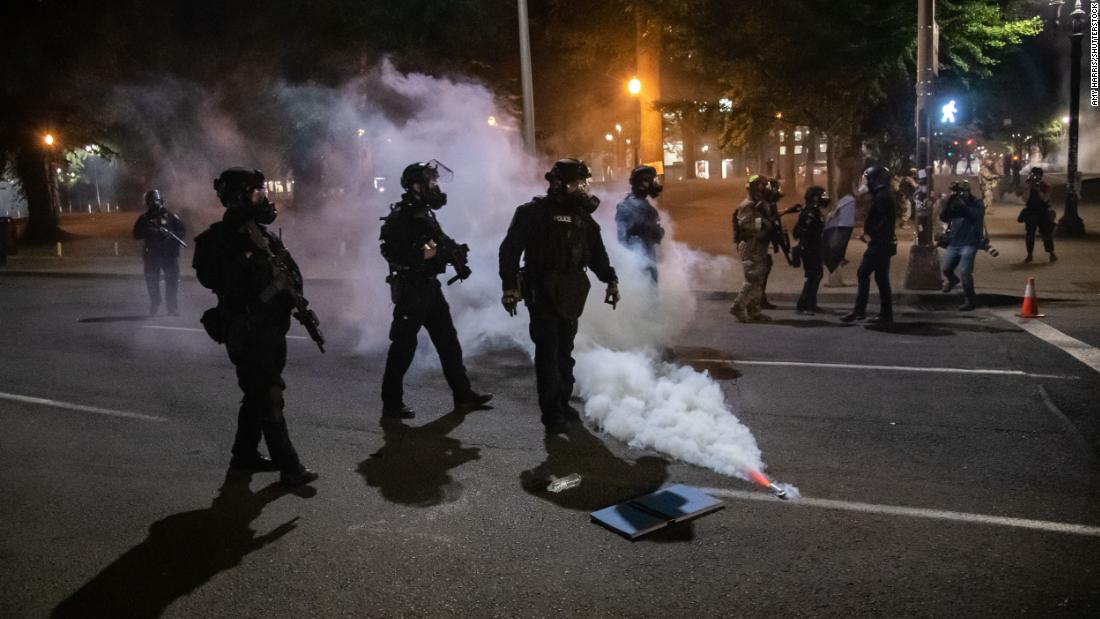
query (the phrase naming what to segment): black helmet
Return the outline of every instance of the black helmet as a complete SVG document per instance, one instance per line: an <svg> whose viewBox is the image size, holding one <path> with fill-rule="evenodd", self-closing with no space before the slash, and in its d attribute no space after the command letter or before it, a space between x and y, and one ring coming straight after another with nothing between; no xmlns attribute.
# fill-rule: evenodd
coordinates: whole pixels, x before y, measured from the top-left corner
<svg viewBox="0 0 1100 619"><path fill-rule="evenodd" d="M632 191L641 195L647 194L652 197L657 198L664 189L657 179L657 172L656 168L646 165L642 165L633 169L630 175L629 180Z"/></svg>
<svg viewBox="0 0 1100 619"><path fill-rule="evenodd" d="M767 186L768 178L762 175L755 174L748 177L746 185L746 189L752 192L754 188L758 191L762 191Z"/></svg>
<svg viewBox="0 0 1100 619"><path fill-rule="evenodd" d="M784 196L784 195L781 189L781 181L776 178L769 178L766 187L767 197L771 202L776 202Z"/></svg>
<svg viewBox="0 0 1100 619"><path fill-rule="evenodd" d="M804 195L804 203L807 207L813 205L820 207L824 207L830 202L830 198L825 188L816 185L808 187Z"/></svg>
<svg viewBox="0 0 1100 619"><path fill-rule="evenodd" d="M1031 172L1030 170L1030 175L1034 176L1038 178L1042 178L1044 173L1043 168L1035 166L1037 167L1032 167Z"/></svg>
<svg viewBox="0 0 1100 619"><path fill-rule="evenodd" d="M453 178L453 173L450 168L435 159L425 162L418 162L408 165L403 172L400 181L401 186L406 192L404 198L417 205L427 206L435 211L445 205L447 197L438 186L439 181L447 182Z"/></svg>
<svg viewBox="0 0 1100 619"><path fill-rule="evenodd" d="M584 181L591 177L591 173L588 167L583 161L572 158L564 158L556 161L550 170L545 174L544 178L551 183L551 188L557 183L564 184L579 181Z"/></svg>
<svg viewBox="0 0 1100 619"><path fill-rule="evenodd" d="M426 190L430 184L432 180L446 182L453 178L453 171L435 158L427 162L418 162L410 164L404 169L400 181L401 187L407 191L417 184L421 185L422 190Z"/></svg>
<svg viewBox="0 0 1100 619"><path fill-rule="evenodd" d="M213 187L223 205L228 208L244 204L248 193L255 189L263 188L266 180L264 174L257 169L242 167L233 167L223 171L213 183Z"/></svg>
<svg viewBox="0 0 1100 619"><path fill-rule="evenodd" d="M163 206L163 199L159 189L152 189L144 193L144 203L148 208L161 207Z"/></svg>
<svg viewBox="0 0 1100 619"><path fill-rule="evenodd" d="M865 170L863 174L868 190L875 192L889 187L892 177L891 173L888 168L880 165L872 165Z"/></svg>

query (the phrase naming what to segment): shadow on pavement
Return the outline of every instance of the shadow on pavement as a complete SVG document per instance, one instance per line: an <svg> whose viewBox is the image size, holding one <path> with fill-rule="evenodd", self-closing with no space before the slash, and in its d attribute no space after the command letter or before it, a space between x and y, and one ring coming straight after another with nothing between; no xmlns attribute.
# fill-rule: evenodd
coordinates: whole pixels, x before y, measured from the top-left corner
<svg viewBox="0 0 1100 619"><path fill-rule="evenodd" d="M523 471L520 476L521 487L529 494L568 509L590 512L658 490L668 479L668 460L654 456L643 456L632 464L614 455L599 437L580 424L573 424L567 434L545 435L544 443L548 459L534 469ZM660 542L688 541L694 538L693 522L675 524L648 536L644 540ZM556 494L546 490L552 478L560 478L577 473L583 478L580 485Z"/></svg>
<svg viewBox="0 0 1100 619"><path fill-rule="evenodd" d="M774 316L769 324L779 326L785 326L799 328L810 328L833 327L847 328L855 325L847 323L817 319L775 319Z"/></svg>
<svg viewBox="0 0 1100 619"><path fill-rule="evenodd" d="M954 336L961 332L996 334L1003 333L1011 333L1020 332L1018 328L1004 328L970 324L948 323L935 323L919 321L912 322L900 321L889 324L878 324L864 325L866 330L885 333L927 337L937 337Z"/></svg>
<svg viewBox="0 0 1100 619"><path fill-rule="evenodd" d="M123 322L134 322L147 320L151 317L147 315L133 315L129 316L115 316L82 318L77 321L81 323L100 323Z"/></svg>
<svg viewBox="0 0 1100 619"><path fill-rule="evenodd" d="M386 501L421 507L427 507L456 500L461 496L462 486L447 473L451 469L481 457L479 448L464 447L460 441L447 436L465 420L465 414L454 411L420 427L411 427L398 420L383 419L381 423L385 443L380 449L358 465L357 470L369 486L377 487Z"/></svg>
<svg viewBox="0 0 1100 619"><path fill-rule="evenodd" d="M245 556L281 538L296 527L297 516L259 537L250 525L268 504L292 491L273 483L253 493L250 488L251 473L229 471L210 508L171 515L152 524L146 539L122 555L54 609L52 617L63 618L112 617L157 617L178 598L190 594L216 575L239 566ZM307 498L317 493L311 487L293 493Z"/></svg>

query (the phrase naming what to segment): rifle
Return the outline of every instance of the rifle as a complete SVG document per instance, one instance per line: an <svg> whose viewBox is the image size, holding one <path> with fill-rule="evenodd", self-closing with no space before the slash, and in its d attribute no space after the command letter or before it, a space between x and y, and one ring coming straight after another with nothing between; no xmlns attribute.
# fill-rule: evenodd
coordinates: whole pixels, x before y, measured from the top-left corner
<svg viewBox="0 0 1100 619"><path fill-rule="evenodd" d="M782 224L781 217L788 214L799 212L802 206L797 204L780 212L774 205L768 204L768 211L771 215L770 219L772 224L770 241L773 248L773 253L781 251L789 265L796 266L791 254L791 247L788 235Z"/></svg>
<svg viewBox="0 0 1100 619"><path fill-rule="evenodd" d="M172 232L165 226L150 222L149 226L152 231L172 239L182 248L186 248L188 244L178 236Z"/></svg>
<svg viewBox="0 0 1100 619"><path fill-rule="evenodd" d="M293 262L285 248L280 244L277 252L272 250L269 240L254 221L249 221L242 228L248 235L253 244L268 257L274 272L274 280L259 294L261 302L267 303L280 292L286 292L290 298L294 307L293 315L302 325L321 352L325 354L325 339L320 329L318 316L309 307L309 301L301 294L302 286L302 276L296 265L292 268Z"/></svg>
<svg viewBox="0 0 1100 619"><path fill-rule="evenodd" d="M471 276L472 272L468 264L468 258L469 248L467 244L460 244L445 235L441 235L441 238L437 245L441 253L448 262L453 265L456 274L447 281L447 285L451 285L457 281L466 279Z"/></svg>

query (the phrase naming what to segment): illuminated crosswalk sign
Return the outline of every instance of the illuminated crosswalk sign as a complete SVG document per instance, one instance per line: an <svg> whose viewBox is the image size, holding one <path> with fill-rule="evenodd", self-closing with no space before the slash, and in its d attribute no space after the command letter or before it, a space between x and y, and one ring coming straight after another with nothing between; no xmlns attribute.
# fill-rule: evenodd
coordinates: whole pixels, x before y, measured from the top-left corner
<svg viewBox="0 0 1100 619"><path fill-rule="evenodd" d="M955 100L951 100L943 105L941 109L942 112L941 123L956 123L956 117L958 113L957 105Z"/></svg>

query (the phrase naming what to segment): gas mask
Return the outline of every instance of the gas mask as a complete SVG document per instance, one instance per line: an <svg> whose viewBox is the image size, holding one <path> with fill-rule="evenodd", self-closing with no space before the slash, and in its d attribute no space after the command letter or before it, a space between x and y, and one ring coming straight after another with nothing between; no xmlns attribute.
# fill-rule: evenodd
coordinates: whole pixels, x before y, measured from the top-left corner
<svg viewBox="0 0 1100 619"><path fill-rule="evenodd" d="M649 197L656 198L662 193L663 187L660 183L655 177L648 185L647 189L647 193Z"/></svg>
<svg viewBox="0 0 1100 619"><path fill-rule="evenodd" d="M438 184L438 178L429 178L427 189L422 193L422 199L426 206L433 210L439 210L447 203L447 197L446 193L442 192Z"/></svg>
<svg viewBox="0 0 1100 619"><path fill-rule="evenodd" d="M266 187L262 187L252 189L248 196L248 202L247 206L253 220L260 224L270 224L276 219L278 212L274 203L269 200Z"/></svg>
<svg viewBox="0 0 1100 619"><path fill-rule="evenodd" d="M598 197L589 195L589 183L587 179L579 179L563 183L563 196L566 203L577 208L579 208L590 214L596 210L600 202Z"/></svg>
<svg viewBox="0 0 1100 619"><path fill-rule="evenodd" d="M856 191L857 195L861 195L868 194L869 190L866 177L862 177L861 183L860 184Z"/></svg>

